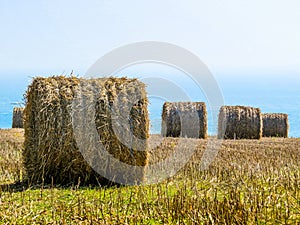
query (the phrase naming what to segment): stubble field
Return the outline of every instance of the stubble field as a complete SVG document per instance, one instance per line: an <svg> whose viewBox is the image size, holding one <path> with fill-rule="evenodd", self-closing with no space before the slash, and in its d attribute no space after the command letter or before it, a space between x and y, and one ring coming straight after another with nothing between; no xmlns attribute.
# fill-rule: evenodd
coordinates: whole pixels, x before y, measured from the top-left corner
<svg viewBox="0 0 300 225"><path fill-rule="evenodd" d="M201 169L201 160L207 144L207 140L198 140L186 139L181 150L182 155L192 146L197 145L196 150L190 162L173 177L161 183L141 186L83 186L74 184L69 186L61 186L53 184L34 186L27 183L22 165L23 130L16 129L14 130L0 130L0 224L7 224L300 224L300 139L290 138L286 139L276 138L265 138L261 140L227 140L223 142L213 163L205 170ZM180 140L173 138L165 138L151 153L150 163L163 159L172 153Z"/></svg>

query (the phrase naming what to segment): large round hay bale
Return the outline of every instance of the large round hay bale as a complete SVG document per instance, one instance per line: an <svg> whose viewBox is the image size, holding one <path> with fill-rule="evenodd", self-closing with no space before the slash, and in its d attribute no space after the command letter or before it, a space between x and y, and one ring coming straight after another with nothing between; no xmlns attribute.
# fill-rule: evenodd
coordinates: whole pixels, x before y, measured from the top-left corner
<svg viewBox="0 0 300 225"><path fill-rule="evenodd" d="M107 180L94 171L84 158L79 149L79 143L75 142L79 138L86 137L90 130L83 121L89 120L94 124L101 143L109 155L124 163L138 167L144 167L148 161L148 153L146 149L149 130L149 124L147 107L148 103L145 90L145 85L135 79L119 78L106 78L89 80L72 77L67 78L62 76L46 78L35 78L27 90L25 113L25 135L24 164L27 176L31 183L52 182L59 184L77 183L80 178L81 183L100 182L106 182ZM144 180L144 172L137 174L110 174L116 176L114 181L121 183L132 183L136 180L138 182ZM83 143L87 154L91 152L92 161L102 156L92 145L93 141L83 138ZM132 140L133 136L144 140L141 147L134 144L129 145L120 139L120 133L126 128L130 129L130 135L124 131L125 138ZM107 171L114 171L114 166L105 159ZM132 104L131 99L138 95L140 100ZM95 99L95 105L89 105L88 98ZM131 127L122 127L122 123L129 123ZM81 98L77 102L76 97L79 90ZM119 134L116 134L117 126L121 127ZM125 108L129 109L129 114L123 113ZM74 122L75 118L77 124L75 131ZM74 118L74 107L77 111ZM89 110L95 113L92 116Z"/></svg>
<svg viewBox="0 0 300 225"><path fill-rule="evenodd" d="M165 102L163 106L162 115L162 136L169 137L179 137L196 138L200 138L204 139L207 138L207 115L206 106L204 102Z"/></svg>
<svg viewBox="0 0 300 225"><path fill-rule="evenodd" d="M242 106L222 106L219 113L218 130L218 138L231 139L260 139L262 136L262 117L261 112L259 108L248 107Z"/></svg>
<svg viewBox="0 0 300 225"><path fill-rule="evenodd" d="M23 128L23 114L24 108L19 108L15 107L13 110L12 128Z"/></svg>
<svg viewBox="0 0 300 225"><path fill-rule="evenodd" d="M288 116L287 114L279 113L264 113L263 115L262 113L263 123L263 137L282 137L287 138L288 136L289 125L288 120Z"/></svg>

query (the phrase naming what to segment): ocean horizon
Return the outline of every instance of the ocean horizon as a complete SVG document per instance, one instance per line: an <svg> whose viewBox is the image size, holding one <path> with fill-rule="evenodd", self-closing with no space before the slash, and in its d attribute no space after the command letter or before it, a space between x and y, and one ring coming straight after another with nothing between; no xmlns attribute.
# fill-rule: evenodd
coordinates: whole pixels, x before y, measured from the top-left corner
<svg viewBox="0 0 300 225"><path fill-rule="evenodd" d="M278 79L256 82L256 79L246 79L217 79L220 88L223 94L225 105L242 105L246 106L257 107L261 109L262 113L286 113L289 117L289 137L300 137L300 101L299 78L294 80L298 82L292 82L287 79L286 82L282 82L282 80ZM9 129L12 125L12 115L14 107L24 106L24 95L29 81L25 82L21 82L12 90L9 86L3 87L0 91L0 129ZM161 130L161 114L164 101L150 97L149 108L148 106L151 124L150 131L153 134L158 134ZM217 126L216 121L213 120L209 106L204 93L197 94L192 95L191 101L203 101L207 103L208 117L208 131L209 135L216 135L217 131Z"/></svg>

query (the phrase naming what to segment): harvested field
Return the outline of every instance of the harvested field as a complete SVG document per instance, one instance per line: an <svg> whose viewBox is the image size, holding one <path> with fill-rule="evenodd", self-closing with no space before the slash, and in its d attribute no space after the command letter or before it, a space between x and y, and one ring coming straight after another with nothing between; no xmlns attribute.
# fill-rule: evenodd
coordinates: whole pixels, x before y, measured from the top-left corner
<svg viewBox="0 0 300 225"><path fill-rule="evenodd" d="M98 187L82 187L74 186L61 188L54 185L27 188L23 183L18 191L14 190L15 186L2 185L0 193L0 221L4 224L32 224L36 223L67 224L89 224L93 223L104 224L253 224L300 224L300 139L290 138L263 138L259 140L224 140L216 158L207 170L199 170L199 164L208 140L198 139L186 139L182 152L196 144L196 149L191 161L174 176L162 183L144 186ZM18 174L22 159L22 154L7 154L8 150L12 152L20 152L19 146L23 139L18 130L0 130L1 141L0 150L1 158L6 157L6 161L0 160L1 174L9 173ZM155 163L158 159L162 159L173 153L180 138L161 138L157 135L150 144L155 147L150 152L149 164Z"/></svg>
<svg viewBox="0 0 300 225"><path fill-rule="evenodd" d="M22 163L22 155L24 139L24 129L0 129L0 184L6 183L17 182L23 179L24 169Z"/></svg>

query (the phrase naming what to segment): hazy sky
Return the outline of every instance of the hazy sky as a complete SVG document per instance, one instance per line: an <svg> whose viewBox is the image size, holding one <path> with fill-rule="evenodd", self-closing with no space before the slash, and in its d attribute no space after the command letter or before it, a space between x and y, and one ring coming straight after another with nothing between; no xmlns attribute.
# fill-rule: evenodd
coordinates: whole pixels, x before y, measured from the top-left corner
<svg viewBox="0 0 300 225"><path fill-rule="evenodd" d="M174 0L153 0L149 1L139 0L90 0L85 1L67 0L44 0L34 1L0 0L0 114L6 115L13 110L10 102L21 101L22 97L33 77L39 75L46 76L63 74L68 75L73 69L75 74L83 76L92 64L103 55L118 47L135 42L146 41L155 41L168 42L182 47L196 54L208 67L211 72L216 78L222 91L227 104L248 104L260 106L265 110L283 111L290 109L291 121L298 125L300 90L300 0L294 0ZM144 73L151 76L152 73L163 74L167 77L174 77L175 70L156 66L147 67L139 66L130 68L124 72L131 73ZM191 85L185 85L187 90L194 94L196 100L202 100L197 89L193 92ZM183 86L185 77L177 75L176 82ZM10 126L10 117L0 116L0 120L9 122L6 126ZM261 103L255 100L262 99ZM273 108L268 107L271 103Z"/></svg>
<svg viewBox="0 0 300 225"><path fill-rule="evenodd" d="M23 76L38 73L42 74L69 73L72 69L79 74L83 73L100 57L114 48L134 42L151 40L169 42L185 48L193 52L200 57L213 73L221 73L228 74L248 71L248 75L255 74L289 73L296 74L300 72L300 0L210 0L181 1L177 0L152 1L132 0L121 1L111 0L77 1L72 0L32 1L23 1L12 0L0 2L0 72L1 76L12 73L16 76Z"/></svg>

